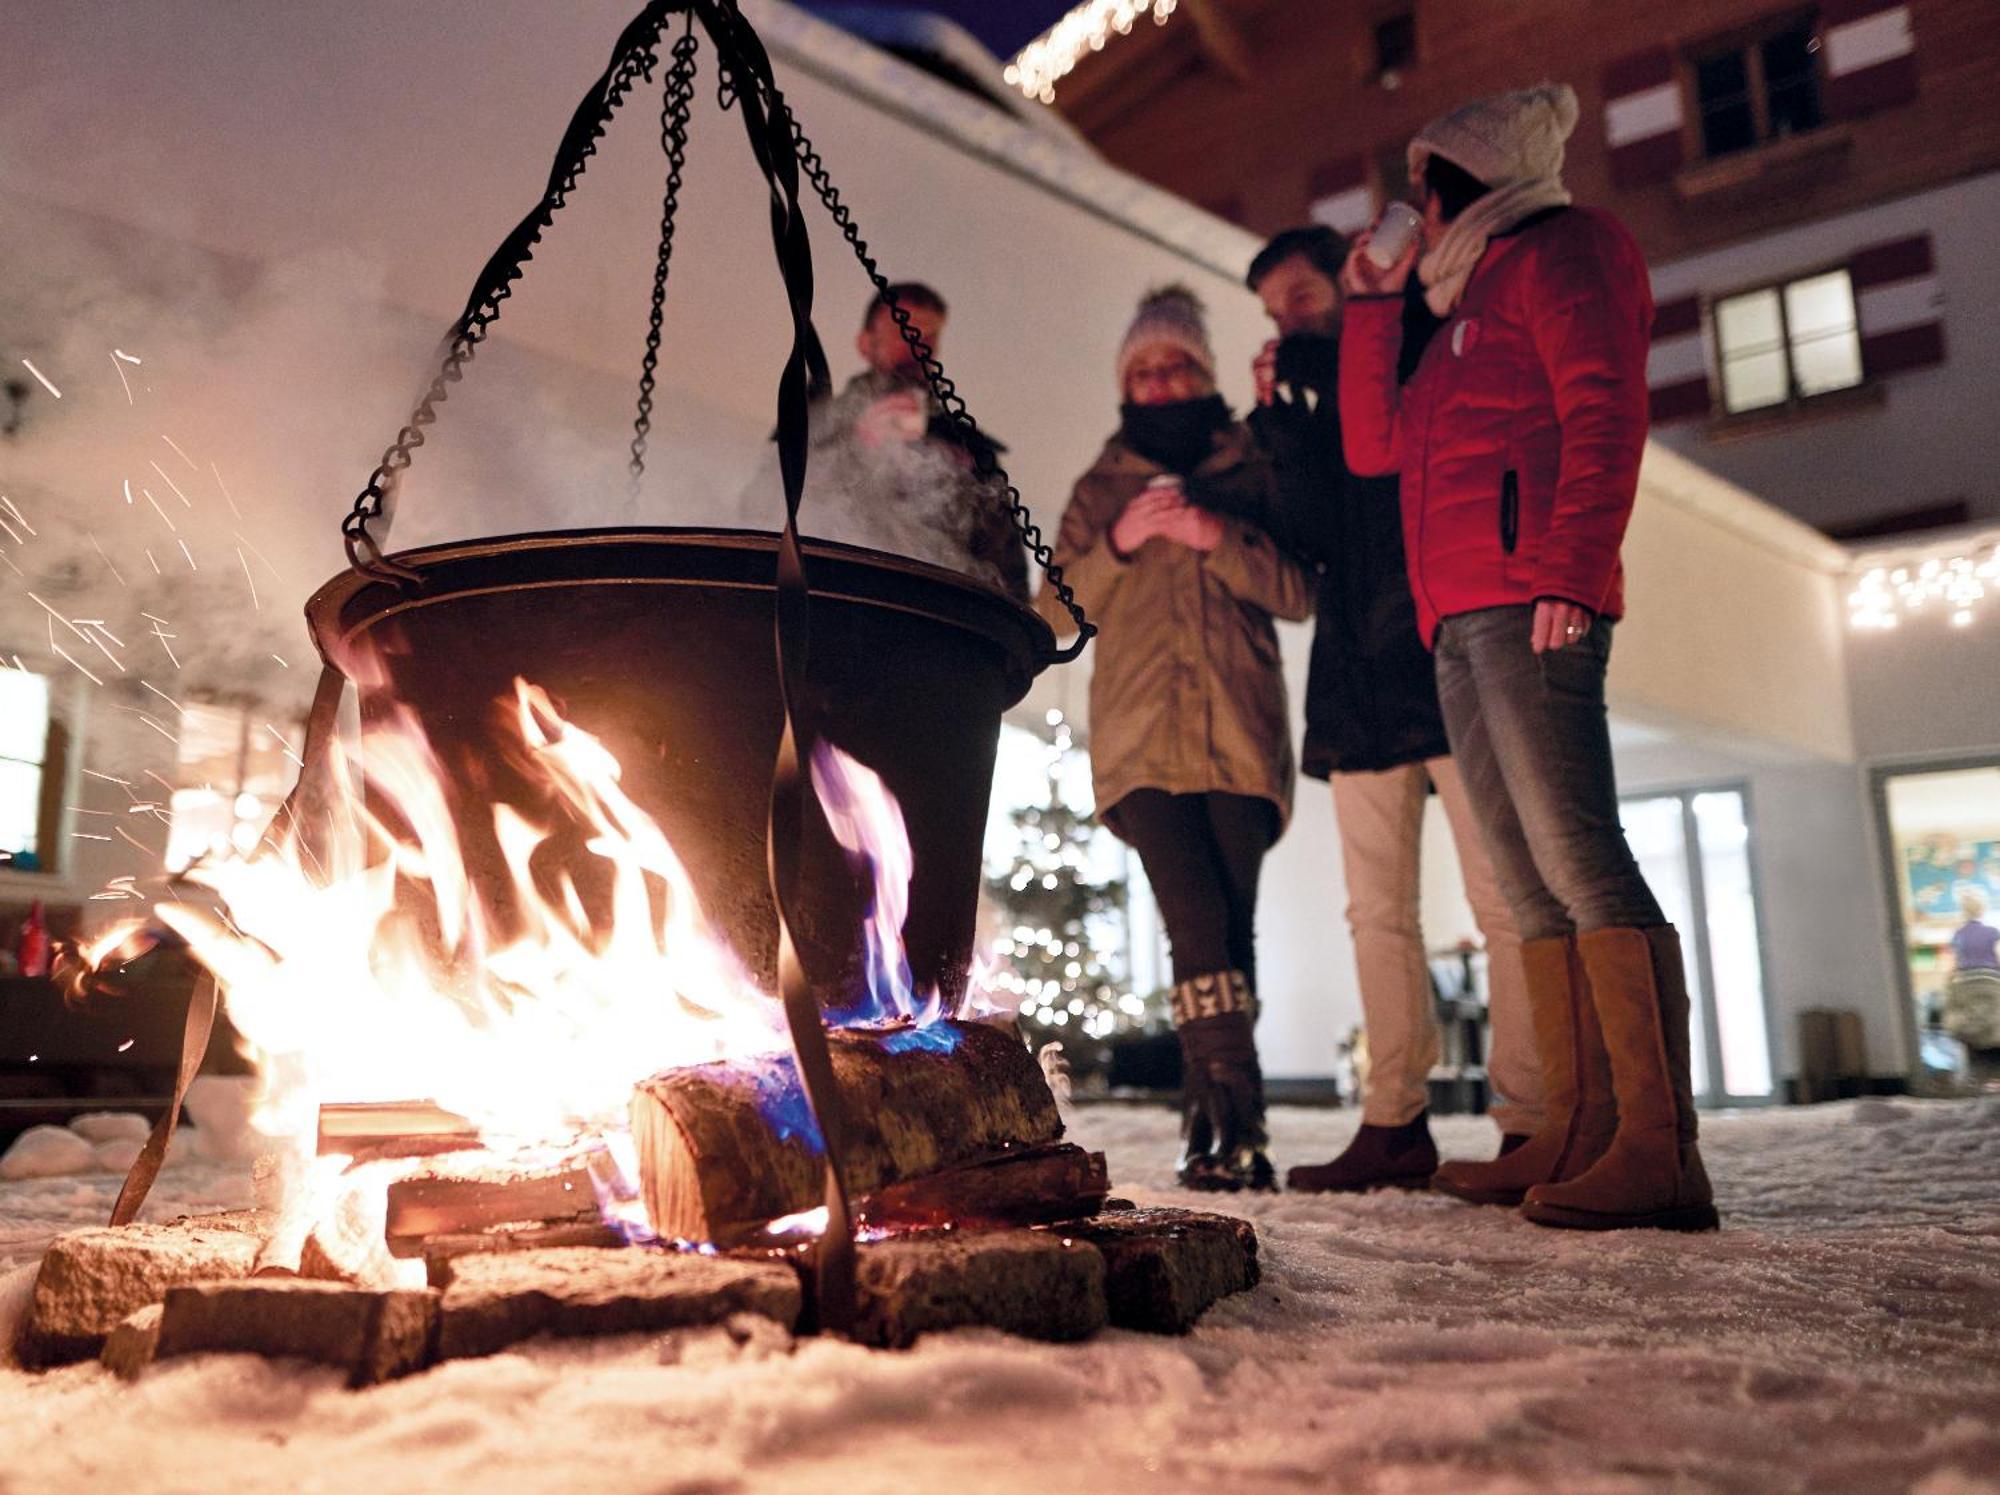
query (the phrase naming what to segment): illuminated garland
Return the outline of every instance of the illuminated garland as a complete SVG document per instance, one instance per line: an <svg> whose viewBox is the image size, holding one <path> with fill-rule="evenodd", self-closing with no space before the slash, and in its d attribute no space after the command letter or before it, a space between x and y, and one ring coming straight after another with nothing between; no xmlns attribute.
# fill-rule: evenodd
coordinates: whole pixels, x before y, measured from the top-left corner
<svg viewBox="0 0 2000 1495"><path fill-rule="evenodd" d="M2000 583L2000 536L1984 535L1945 555L1884 557L1865 563L1848 598L1850 626L1858 630L1888 631L1897 627L1905 616L1945 610L1953 627L1969 627L1975 620L1974 610Z"/></svg>
<svg viewBox="0 0 2000 1495"><path fill-rule="evenodd" d="M1112 34L1127 35L1138 20L1149 13L1156 24L1164 25L1178 6L1178 0L1085 0L1063 15L1050 29L1026 45L1004 69L1004 81L1027 96L1051 104L1055 99L1055 84L1070 73L1086 53L1100 51Z"/></svg>

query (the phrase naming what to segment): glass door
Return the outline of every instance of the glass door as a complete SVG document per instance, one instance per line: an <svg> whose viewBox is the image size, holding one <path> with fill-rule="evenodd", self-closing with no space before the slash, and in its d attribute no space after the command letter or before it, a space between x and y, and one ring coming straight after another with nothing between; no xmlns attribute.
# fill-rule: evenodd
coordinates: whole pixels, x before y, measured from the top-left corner
<svg viewBox="0 0 2000 1495"><path fill-rule="evenodd" d="M1774 1089L1764 973L1756 895L1749 853L1750 834L1745 795L1739 790L1723 789L1641 797L1622 801L1621 815L1629 843L1668 920L1681 932L1691 1006L1691 1071L1698 1103L1715 1106L1770 1100Z"/></svg>

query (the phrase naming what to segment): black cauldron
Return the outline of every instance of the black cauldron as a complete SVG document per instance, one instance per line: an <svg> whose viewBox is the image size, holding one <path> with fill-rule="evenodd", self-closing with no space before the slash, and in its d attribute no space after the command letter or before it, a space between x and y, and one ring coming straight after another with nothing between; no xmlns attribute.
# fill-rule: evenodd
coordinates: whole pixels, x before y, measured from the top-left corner
<svg viewBox="0 0 2000 1495"><path fill-rule="evenodd" d="M500 712L512 709L517 675L546 690L569 721L600 738L621 762L625 792L656 819L690 872L711 923L768 991L777 989L777 923L766 872L767 797L783 719L772 642L777 535L692 529L613 529L505 537L401 552L393 560L422 579L398 584L348 570L320 589L306 609L320 653L337 669L364 648L380 657L388 678L360 693L363 716L401 704L416 712L443 767L470 880L492 910L512 909L511 881L493 830L493 805L509 803L538 825L561 819L546 789L496 747ZM918 989L934 986L949 1000L961 993L973 943L983 833L1002 713L1021 698L1053 650L1053 633L1037 615L993 589L929 565L831 542L807 541L805 567L812 595L808 676L793 687L803 725L878 772L902 806L915 860L905 940ZM808 795L793 932L821 1005L843 1008L858 994L868 889ZM536 875L570 873L590 908L604 876L579 827L557 832L537 855Z"/></svg>

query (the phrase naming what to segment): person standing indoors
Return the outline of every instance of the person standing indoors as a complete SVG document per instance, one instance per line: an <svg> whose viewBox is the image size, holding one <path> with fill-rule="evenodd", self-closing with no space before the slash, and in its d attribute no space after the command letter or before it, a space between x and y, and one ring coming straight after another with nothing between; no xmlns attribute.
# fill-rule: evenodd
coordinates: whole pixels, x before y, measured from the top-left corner
<svg viewBox="0 0 2000 1495"><path fill-rule="evenodd" d="M1462 869L1466 894L1487 949L1491 1037L1488 1071L1497 1095L1491 1109L1507 1152L1539 1128L1541 1084L1513 915L1496 881L1449 748L1438 702L1434 663L1420 636L1406 570L1396 478L1351 476L1344 460L1337 395L1342 296L1337 280L1350 246L1330 227L1285 230L1252 259L1247 278L1279 332L1253 365L1258 404L1247 423L1274 462L1278 520L1266 526L1317 576L1314 634L1306 693L1302 772L1331 782L1348 895L1347 909L1370 1056L1361 1127L1348 1147L1330 1162L1291 1168L1285 1182L1293 1190L1356 1192L1387 1186L1424 1187L1440 1161L1428 1127L1428 1076L1440 1056L1440 1037L1420 913L1420 851L1426 802L1434 787L1445 810ZM1410 368L1435 322L1418 299L1407 306L1402 363Z"/></svg>
<svg viewBox="0 0 2000 1495"><path fill-rule="evenodd" d="M1646 265L1630 233L1603 212L1572 206L1560 174L1578 103L1568 86L1546 85L1474 102L1424 128L1408 147L1411 178L1425 189L1423 240L1385 267L1371 260L1364 235L1342 273L1350 299L1341 338L1340 403L1349 463L1358 473L1400 472L1407 561L1421 632L1436 654L1440 698L1451 746L1520 930L1544 1085L1545 1123L1526 1145L1491 1163L1447 1165L1436 1184L1467 1199L1521 1203L1527 1219L1554 1227L1711 1229L1718 1221L1699 1151L1689 1068L1689 1004L1678 937L1640 874L1620 826L1603 688L1613 631L1623 609L1619 553L1635 496L1647 421L1646 363L1652 308ZM1445 320L1407 384L1396 382L1403 289L1413 264L1429 309Z"/></svg>
<svg viewBox="0 0 2000 1495"><path fill-rule="evenodd" d="M1171 947L1173 1015L1184 1059L1182 1184L1197 1189L1274 1188L1277 1178L1267 1155L1263 1082L1254 1039L1256 972L1254 918L1261 863L1289 817L1295 772L1274 618L1301 620L1311 612L1306 578L1262 530L1193 503L1195 489L1233 511L1268 503L1271 464L1215 391L1215 363L1200 302L1187 290L1170 286L1144 298L1118 352L1121 427L1077 484L1061 522L1053 556L1098 627L1090 688L1089 744L1095 795L1103 821L1137 852L1154 892ZM1036 604L1060 635L1076 629L1046 586Z"/></svg>

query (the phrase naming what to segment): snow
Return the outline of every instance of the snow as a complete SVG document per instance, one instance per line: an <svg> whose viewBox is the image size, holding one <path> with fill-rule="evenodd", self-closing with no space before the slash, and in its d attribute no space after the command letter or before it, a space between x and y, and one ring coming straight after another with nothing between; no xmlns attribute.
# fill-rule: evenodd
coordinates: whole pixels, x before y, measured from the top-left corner
<svg viewBox="0 0 2000 1495"><path fill-rule="evenodd" d="M332 1372L229 1355L166 1363L129 1387L89 1364L35 1377L0 1368L0 1485L11 1495L112 1485L135 1492L254 1488L508 1491L559 1488L688 1492L791 1490L1081 1490L1626 1491L1672 1486L1735 1491L1913 1490L1932 1495L2000 1493L2000 1100L1869 1102L1708 1117L1704 1145L1726 1220L1712 1237L1566 1235L1434 1195L1264 1196L1229 1203L1259 1223L1267 1275L1260 1289L1220 1304L1186 1340L1111 1332L1084 1346L1038 1346L982 1331L937 1336L902 1354L721 1332L534 1346L357 1394ZM102 1219L117 1184L101 1175L0 1184L0 1331L18 1313L35 1256L53 1232ZM1171 1189L1172 1118L1156 1108L1090 1107L1074 1114L1077 1140L1108 1150L1121 1191L1143 1201L1195 1202ZM194 1159L168 1168L150 1216L242 1205L251 1191L242 1169ZM1280 1109L1272 1120L1280 1164L1327 1156L1353 1130L1354 1113ZM1446 1153L1477 1156L1492 1145L1487 1124L1449 1118L1436 1128Z"/></svg>

